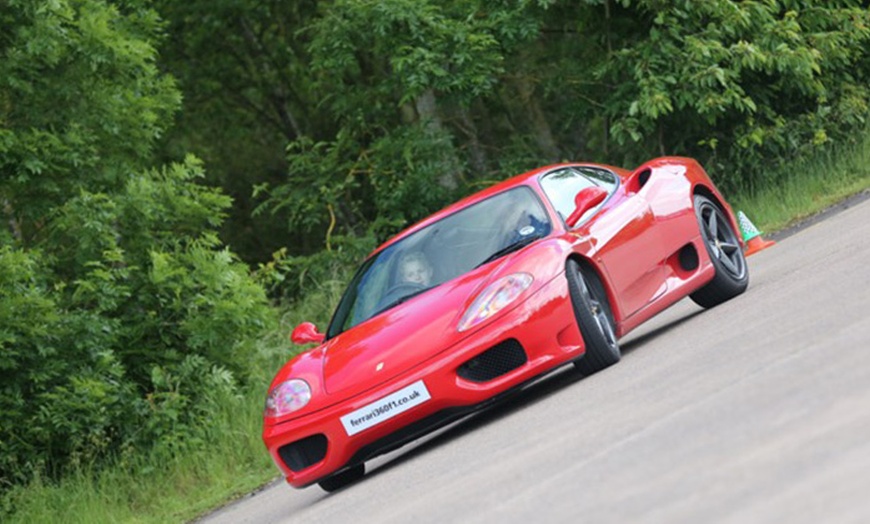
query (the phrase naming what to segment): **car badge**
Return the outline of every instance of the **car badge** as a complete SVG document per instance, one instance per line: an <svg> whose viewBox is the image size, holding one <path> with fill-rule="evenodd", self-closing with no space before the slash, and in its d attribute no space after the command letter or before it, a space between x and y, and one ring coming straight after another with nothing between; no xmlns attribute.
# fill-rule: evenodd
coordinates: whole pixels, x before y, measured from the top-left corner
<svg viewBox="0 0 870 524"><path fill-rule="evenodd" d="M379 363L378 363L375 370L377 371L381 371L383 368L385 363L381 362Z"/></svg>

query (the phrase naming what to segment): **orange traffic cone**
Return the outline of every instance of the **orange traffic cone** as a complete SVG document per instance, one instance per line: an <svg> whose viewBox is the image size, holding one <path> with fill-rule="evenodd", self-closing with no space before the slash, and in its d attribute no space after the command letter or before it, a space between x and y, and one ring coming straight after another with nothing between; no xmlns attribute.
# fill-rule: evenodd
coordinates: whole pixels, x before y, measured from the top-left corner
<svg viewBox="0 0 870 524"><path fill-rule="evenodd" d="M741 231L745 244L745 256L750 256L775 244L777 242L765 240L762 236L760 232L742 211L738 211L737 216Z"/></svg>

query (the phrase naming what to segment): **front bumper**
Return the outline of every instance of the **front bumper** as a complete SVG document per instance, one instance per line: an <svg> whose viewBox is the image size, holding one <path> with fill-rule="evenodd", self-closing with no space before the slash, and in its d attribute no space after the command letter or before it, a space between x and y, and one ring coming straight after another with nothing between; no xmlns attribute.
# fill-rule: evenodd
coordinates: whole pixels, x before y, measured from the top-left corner
<svg viewBox="0 0 870 524"><path fill-rule="evenodd" d="M493 400L539 375L583 354L583 343L575 321L565 279L561 274L550 281L519 305L425 362L366 392L344 400L324 409L273 425L264 425L263 439L273 459L290 484L296 487L304 487L346 468L396 448L434 429L490 404ZM418 381L423 381L431 399L363 431L349 435L340 421L341 417L371 404ZM459 368L496 345L512 339L520 343L527 356L525 363L493 379L480 382L464 379ZM282 456L281 447L300 442L315 442L315 459L312 464L300 468L299 461L291 462L293 469Z"/></svg>

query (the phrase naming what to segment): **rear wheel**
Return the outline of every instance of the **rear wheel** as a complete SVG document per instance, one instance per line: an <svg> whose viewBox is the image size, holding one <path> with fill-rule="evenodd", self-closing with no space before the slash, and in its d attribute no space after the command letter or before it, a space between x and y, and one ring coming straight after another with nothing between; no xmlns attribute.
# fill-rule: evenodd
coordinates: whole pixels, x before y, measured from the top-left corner
<svg viewBox="0 0 870 524"><path fill-rule="evenodd" d="M340 472L318 482L318 485L324 490L328 492L333 492L353 483L364 477L365 470L364 464L359 464L350 468Z"/></svg>
<svg viewBox="0 0 870 524"><path fill-rule="evenodd" d="M590 270L584 271L576 261L568 260L566 267L566 277L576 320L582 336L586 350L585 354L573 363L583 375L590 375L620 361L621 353L616 338L613 319L604 288L596 274Z"/></svg>
<svg viewBox="0 0 870 524"><path fill-rule="evenodd" d="M707 308L713 307L744 292L749 284L748 267L737 236L724 212L711 200L701 195L696 195L694 201L696 214L705 247L716 270L715 277L706 285L689 296L698 305Z"/></svg>

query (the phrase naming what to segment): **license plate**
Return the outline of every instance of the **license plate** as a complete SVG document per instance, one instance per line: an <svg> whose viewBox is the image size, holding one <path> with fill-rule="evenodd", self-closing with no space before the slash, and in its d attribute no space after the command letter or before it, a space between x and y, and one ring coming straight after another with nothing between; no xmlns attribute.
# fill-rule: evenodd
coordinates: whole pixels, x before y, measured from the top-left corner
<svg viewBox="0 0 870 524"><path fill-rule="evenodd" d="M427 401L431 398L425 384L420 380L404 388L386 396L364 407L347 414L340 418L346 432L350 436L390 419L406 411Z"/></svg>

